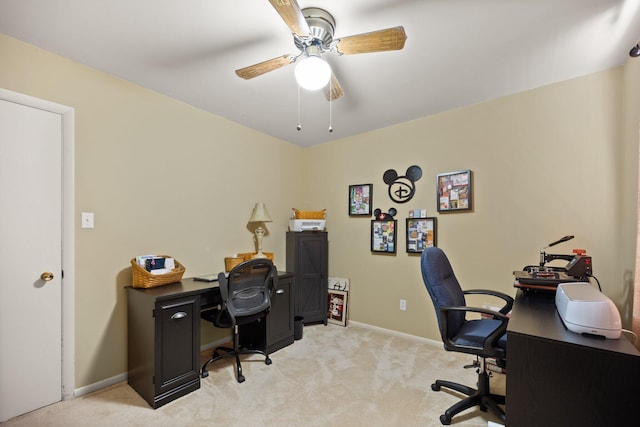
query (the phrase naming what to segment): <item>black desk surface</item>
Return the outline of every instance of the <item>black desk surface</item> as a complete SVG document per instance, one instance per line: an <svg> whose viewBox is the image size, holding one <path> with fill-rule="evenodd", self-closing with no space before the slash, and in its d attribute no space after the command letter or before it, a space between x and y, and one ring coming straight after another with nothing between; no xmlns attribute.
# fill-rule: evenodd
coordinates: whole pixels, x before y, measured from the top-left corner
<svg viewBox="0 0 640 427"><path fill-rule="evenodd" d="M208 305L213 302L211 297L215 298L219 296L218 284L217 280L211 282L196 280L193 278L183 278L180 282L149 288L134 288L154 297L159 301L175 298L178 295L186 297L193 295L201 295L203 300L203 305ZM280 279L291 275L292 273L279 271L278 276Z"/></svg>
<svg viewBox="0 0 640 427"><path fill-rule="evenodd" d="M555 307L555 294L526 293L521 290L517 294L508 328L507 348L506 405L506 426L513 427L569 426L593 427L636 425L629 420L634 416L640 379L640 354L624 336L617 340L588 337L566 330Z"/></svg>
<svg viewBox="0 0 640 427"><path fill-rule="evenodd" d="M183 278L180 282L149 288L135 288L155 297L159 300L166 298L174 298L178 294L186 296L205 293L210 291L214 288L218 288L218 282L216 281L210 282L193 280L193 278Z"/></svg>
<svg viewBox="0 0 640 427"><path fill-rule="evenodd" d="M575 333L566 329L556 309L555 302L555 294L550 292L526 292L519 290L516 296L511 318L508 325L507 331L566 343L639 356L640 354L624 335L619 339L601 339L594 337L590 337Z"/></svg>

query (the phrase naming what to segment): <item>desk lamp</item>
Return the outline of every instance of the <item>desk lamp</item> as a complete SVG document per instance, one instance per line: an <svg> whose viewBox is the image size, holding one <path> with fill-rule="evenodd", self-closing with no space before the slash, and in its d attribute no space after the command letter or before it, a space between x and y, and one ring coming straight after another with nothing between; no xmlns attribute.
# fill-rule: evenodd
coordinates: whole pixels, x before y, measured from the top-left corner
<svg viewBox="0 0 640 427"><path fill-rule="evenodd" d="M255 229L255 236L257 244L257 253L252 258L267 258L262 252L262 244L263 238L265 231L263 227L262 228L262 223L267 222L273 222L268 212L264 203L259 202L254 205L252 214L249 220L250 223L258 223L258 225Z"/></svg>

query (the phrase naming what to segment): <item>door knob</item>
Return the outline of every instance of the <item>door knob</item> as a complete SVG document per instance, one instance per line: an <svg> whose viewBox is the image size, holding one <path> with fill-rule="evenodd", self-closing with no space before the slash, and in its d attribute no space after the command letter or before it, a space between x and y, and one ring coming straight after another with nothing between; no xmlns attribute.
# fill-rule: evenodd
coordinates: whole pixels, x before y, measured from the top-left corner
<svg viewBox="0 0 640 427"><path fill-rule="evenodd" d="M53 273L51 272L43 272L40 277L42 280L47 281L51 281L54 277Z"/></svg>

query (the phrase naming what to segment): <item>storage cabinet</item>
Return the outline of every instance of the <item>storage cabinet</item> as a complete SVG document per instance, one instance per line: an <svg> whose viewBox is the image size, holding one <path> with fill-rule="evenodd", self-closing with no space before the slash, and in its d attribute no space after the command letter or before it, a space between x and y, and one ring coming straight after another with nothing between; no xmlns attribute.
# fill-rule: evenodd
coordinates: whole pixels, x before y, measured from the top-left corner
<svg viewBox="0 0 640 427"><path fill-rule="evenodd" d="M262 322L239 326L240 347L262 349L266 348L267 352L272 353L294 342L294 317L295 287L293 275L290 273L284 273L280 272L278 276L278 287L271 299L271 308L269 314Z"/></svg>
<svg viewBox="0 0 640 427"><path fill-rule="evenodd" d="M188 278L176 283L147 289L127 287L128 339L128 384L155 409L200 388L200 309L207 309L220 304L220 292L217 282L204 282ZM278 272L278 289L272 299L271 309L265 320L242 326L240 333L241 344L255 348L267 348L270 353L294 342L294 316L295 284L292 273Z"/></svg>
<svg viewBox="0 0 640 427"><path fill-rule="evenodd" d="M200 387L199 365L200 359L200 295L175 297L150 290L128 287L128 384L153 407L157 408Z"/></svg>
<svg viewBox="0 0 640 427"><path fill-rule="evenodd" d="M293 232L289 231L286 236L286 270L294 274L295 290L295 316L304 316L304 323L322 322L327 324L328 298L328 243L327 232L313 231Z"/></svg>

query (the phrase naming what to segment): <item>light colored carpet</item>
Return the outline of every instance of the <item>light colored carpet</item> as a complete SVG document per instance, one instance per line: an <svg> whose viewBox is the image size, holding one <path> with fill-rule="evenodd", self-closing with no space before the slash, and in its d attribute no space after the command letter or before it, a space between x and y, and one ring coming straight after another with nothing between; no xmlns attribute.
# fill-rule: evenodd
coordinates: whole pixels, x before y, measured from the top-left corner
<svg viewBox="0 0 640 427"><path fill-rule="evenodd" d="M446 379L474 386L477 373L472 369L463 369L463 365L470 363L474 357L444 351L441 345L352 324L347 327L320 324L305 326L302 339L272 355L273 364L267 367L260 356L250 355L242 359L246 381L240 385L235 381L233 362L229 359L210 365L210 376L202 381L201 389L153 411L133 389L123 383L71 400L58 403L8 421L2 427L39 426L198 426L202 425L239 426L379 426L440 426L439 416L447 408L459 400L459 395L449 391L433 392L430 386L435 379ZM489 421L498 421L491 413L472 408L453 418L452 425L487 426ZM492 379L492 392L504 393L505 375L495 373Z"/></svg>

